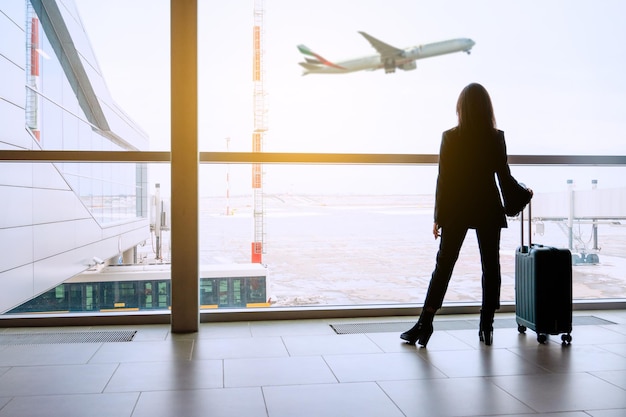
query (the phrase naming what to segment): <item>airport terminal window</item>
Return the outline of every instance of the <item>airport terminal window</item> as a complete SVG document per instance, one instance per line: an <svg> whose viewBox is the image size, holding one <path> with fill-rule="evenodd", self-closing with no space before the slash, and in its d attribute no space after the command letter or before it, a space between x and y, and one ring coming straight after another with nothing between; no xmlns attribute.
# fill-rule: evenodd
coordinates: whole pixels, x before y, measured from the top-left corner
<svg viewBox="0 0 626 417"><path fill-rule="evenodd" d="M436 169L433 165L261 165L249 164L206 164L201 167L200 257L203 262L249 263L258 207L264 211L262 259L273 279L239 278L200 282L200 305L231 308L264 302L273 307L421 303L432 268L437 246L431 240L432 202ZM250 7L225 10L229 18L213 12L211 3L199 2L199 14L205 23L200 29L200 97L202 112L200 134L201 151L242 151L295 152L407 154L437 154L441 131L455 124L454 101L466 80L450 68L466 67L469 74L479 70L498 43L474 33L460 34L476 38L475 55L453 54L420 61L417 70L384 74L383 70L337 76L312 74L302 77L296 45L314 36L316 19L306 19L299 39L293 39L291 21L302 12L289 1L270 6L275 14L266 22L265 91L273 99L264 103L267 118L262 145L254 142L252 111L254 94L250 74L252 52ZM611 75L623 73L623 63L614 63L606 77L597 77L593 56L576 72L514 68L524 57L511 50L510 61L500 58L496 76L486 75L488 87L493 87L497 118L506 131L509 154L625 154L623 144L612 139L623 123L618 99L625 86ZM623 299L624 220L624 167L538 167L514 166L514 174L536 191L532 237L536 242L573 249L575 299ZM27 86L39 116L39 125L28 125L32 133L37 130L41 149L122 150L83 113L43 30L40 48L51 58L41 58L41 82ZM154 193L145 170L133 163L81 163L61 162L53 164L100 225L108 226L148 215L147 201ZM89 283L59 285L21 307L25 311L95 311L126 308L167 309L170 304L170 283L160 281L97 284ZM474 238L470 234L451 285L449 302L478 302L480 273ZM519 219L510 219L502 243L503 301L512 301L513 257L519 238ZM168 103L170 98L162 94L163 79L154 78L166 62L147 74L124 61L125 75L142 73L155 103ZM337 40L354 35L366 55L374 50L359 34L326 34L314 40L340 57L346 48ZM573 177L578 201L598 202L597 211L569 217L567 182ZM583 85L586 100L565 100L571 106L560 106L558 91L544 88L552 82L557 86ZM231 67L219 68L209 65L213 49L245 51ZM162 119L149 126L153 149L168 148L169 135ZM372 33L393 44L422 42L423 33L411 37L397 30L392 35ZM515 99L527 93L527 99L541 96L536 115L527 115ZM572 60L552 50L538 52L547 64L568 66ZM262 200L255 200L252 172L263 172ZM598 133L589 128L594 118L577 117L592 103L602 104L588 113L597 118ZM168 168L151 171L151 181L168 182ZM500 22L490 22L474 30L484 32L512 17L506 13ZM323 14L334 4L322 2L311 12ZM441 26L432 41L448 36ZM443 6L431 5L433 14L444 13ZM83 21L89 34L94 16ZM553 73L566 74L558 83L552 77ZM340 4L340 10L348 10L354 3ZM592 191L592 180L598 180L597 191ZM374 4L385 13L386 3ZM595 80L587 86L578 78ZM417 8L408 2L396 7ZM592 24L597 16L595 12L588 15ZM510 79L520 80L519 85L511 86ZM434 113L440 120L430 123ZM561 34L547 39L556 42Z"/></svg>
<svg viewBox="0 0 626 417"><path fill-rule="evenodd" d="M200 306L209 306L218 305L218 301L216 285L215 281L203 280L200 284Z"/></svg>
<svg viewBox="0 0 626 417"><path fill-rule="evenodd" d="M264 196L265 238L262 261L267 267L272 280L267 283L267 297L274 307L289 306L418 304L423 301L433 267L438 246L431 234L436 172L435 166L322 166L287 165L267 167L272 176L290 179L291 190L278 193L275 187ZM625 236L626 213L621 205L626 188L622 167L564 167L512 166L513 174L534 189L532 242L569 249L573 252L574 296L575 300L612 299L624 296L622 259L626 257L625 246L619 243ZM234 194L201 198L201 241L200 256L203 263L212 263L224 259L239 263L249 262L251 233L254 223L252 195ZM469 232L452 279L446 303L479 303L481 298L481 269L475 233ZM503 280L502 302L514 303L515 252L520 243L520 217L508 218L508 227L502 231L501 258ZM210 178L223 177L229 172L231 180L250 173L250 165L237 166L212 165L201 167L203 190L211 190ZM319 183L315 194L299 194L300 184L314 185L317 178L333 178L332 182ZM239 189L233 182L231 191ZM328 194L329 186L336 192ZM529 232L525 228L526 244Z"/></svg>
<svg viewBox="0 0 626 417"><path fill-rule="evenodd" d="M42 149L47 150L102 150L123 149L118 145L114 144L110 138L105 138L106 134L90 122L79 102L76 90L81 87L71 86L67 73L62 67L53 45L47 35L50 28L44 27L29 1L26 1L27 13L29 17L26 36L27 58L26 121ZM100 164L81 163L77 164L55 164L84 204L92 213L98 222L105 225L139 217L145 217L146 213L136 207L144 205L136 198L147 194L141 189L146 187L144 179L132 164Z"/></svg>

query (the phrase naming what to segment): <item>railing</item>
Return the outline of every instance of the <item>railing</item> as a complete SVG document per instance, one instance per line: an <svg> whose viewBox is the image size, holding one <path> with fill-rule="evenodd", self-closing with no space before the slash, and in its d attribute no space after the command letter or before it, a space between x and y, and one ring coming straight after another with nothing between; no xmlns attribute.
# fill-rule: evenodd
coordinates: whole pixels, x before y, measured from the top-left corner
<svg viewBox="0 0 626 417"><path fill-rule="evenodd" d="M199 163L253 163L276 164L392 164L407 165L418 164L432 165L438 163L438 154L373 154L351 153L292 153L270 152L199 152ZM170 151L65 151L47 150L43 151L19 150L0 150L0 161L63 162L148 162L152 163L167 162L171 160ZM509 155L508 160L511 165L559 165L582 166L626 166L626 155Z"/></svg>

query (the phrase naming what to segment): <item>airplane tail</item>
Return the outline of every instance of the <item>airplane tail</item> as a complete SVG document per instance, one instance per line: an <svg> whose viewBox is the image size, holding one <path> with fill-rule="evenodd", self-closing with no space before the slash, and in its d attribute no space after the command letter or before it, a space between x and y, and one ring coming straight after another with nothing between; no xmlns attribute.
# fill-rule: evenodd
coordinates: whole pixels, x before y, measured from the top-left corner
<svg viewBox="0 0 626 417"><path fill-rule="evenodd" d="M330 67L338 69L344 69L344 68L333 63L324 58L320 55L314 52L309 48L303 44L297 45L298 50L304 55L305 62L298 63L307 70L302 74L305 75L311 72L316 72L316 70L320 70L326 67Z"/></svg>
<svg viewBox="0 0 626 417"><path fill-rule="evenodd" d="M305 61L309 64L318 65L322 65L326 62L330 62L314 52L305 45L301 44L297 46L297 47L300 52L304 55Z"/></svg>

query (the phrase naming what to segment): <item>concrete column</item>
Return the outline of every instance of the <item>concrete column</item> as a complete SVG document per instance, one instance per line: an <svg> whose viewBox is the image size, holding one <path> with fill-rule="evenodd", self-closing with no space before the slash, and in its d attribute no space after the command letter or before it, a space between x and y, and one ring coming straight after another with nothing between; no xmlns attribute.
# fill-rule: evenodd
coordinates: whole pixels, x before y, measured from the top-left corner
<svg viewBox="0 0 626 417"><path fill-rule="evenodd" d="M136 246L129 249L128 249L122 253L122 263L125 264L133 264L137 263L137 250Z"/></svg>
<svg viewBox="0 0 626 417"><path fill-rule="evenodd" d="M171 286L172 290L171 311L171 328L174 333L198 332L199 324L199 294L198 171L199 158L198 149L197 50L197 0L171 0L171 171Z"/></svg>

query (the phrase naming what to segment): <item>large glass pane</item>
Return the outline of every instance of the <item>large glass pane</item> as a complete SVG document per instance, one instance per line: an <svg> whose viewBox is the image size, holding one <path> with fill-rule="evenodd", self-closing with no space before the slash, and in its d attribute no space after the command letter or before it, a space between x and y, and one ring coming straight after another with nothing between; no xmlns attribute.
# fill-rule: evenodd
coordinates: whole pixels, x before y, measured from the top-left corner
<svg viewBox="0 0 626 417"><path fill-rule="evenodd" d="M200 303L203 309L216 308L388 305L422 303L439 246L431 234L436 166L346 165L264 165L264 175L275 180L261 195L255 195L250 188L253 167L249 164L201 164L200 235ZM4 262L2 269L8 293L21 307L9 312L72 311L79 307L88 311L166 308L170 307L169 265L171 250L169 210L171 205L169 189L160 186L149 190L149 217L145 221L145 233L134 243L122 235L123 254L103 240L100 246L91 244L88 256L83 247L74 247L73 235L84 240L91 232L84 220L64 219L65 229L52 230L38 219L67 212L61 205L83 202L68 189L41 206L34 201L42 190L35 191L14 173L33 171L30 163L4 163L1 192L16 203L4 209L2 227ZM536 191L532 204L532 242L568 249L572 252L574 296L575 300L620 299L626 296L624 292L626 196L623 167L513 166L513 174ZM467 234L446 298L446 303L476 303L481 300L480 262L475 234ZM509 218L501 241L502 302L514 303L514 252L520 244L520 218ZM255 258L253 241L260 228L261 254ZM313 192L303 194L304 185L310 186ZM96 256L106 261L106 265L97 265Z"/></svg>
<svg viewBox="0 0 626 417"><path fill-rule="evenodd" d="M16 105L24 107L24 122L34 140L34 149L59 150L147 150L149 146L148 136L137 121L132 120L116 101L116 94L112 94L95 52L101 45L92 45L87 34L91 32L88 25L84 25L73 1L54 2L44 7L40 3L23 0L24 13L22 37L7 37L7 41L19 46L26 52L21 58L21 62L13 62L16 68L23 68L22 77L25 83L24 97ZM130 38L129 30L136 30L139 19L135 19L132 26L119 25L120 13L112 20L107 20L107 8L84 7L85 15L92 16L98 12L97 21L92 27L96 39L106 34L108 45L118 43L110 36L114 33L122 39ZM128 81L136 78L125 76L126 81L113 79L112 85L128 94L142 94ZM103 61L110 66L124 67L127 75L132 70L121 59L119 53L113 57L105 56ZM152 105L152 111L163 111L161 118L166 120L167 110L167 101L154 101L164 103L162 109ZM145 27L161 27L153 21ZM168 79L161 79L159 84L163 84ZM143 100L140 95L133 100ZM161 31L167 35L167 28ZM114 25L116 30L110 31Z"/></svg>
<svg viewBox="0 0 626 417"><path fill-rule="evenodd" d="M152 146L149 139L155 129L157 138L169 140L169 129L160 124L134 118L136 109L145 109L167 125L169 118L169 96L159 98L148 93L169 89L169 47L155 47L160 60L158 65L148 65L150 53L137 53L137 43L128 39L150 39L160 46L169 44L169 2L98 5L92 2L67 0L42 3L23 0L0 5L0 32L3 38L0 54L0 102L4 103L0 142L2 149L73 151L145 151ZM7 202L1 210L2 256L0 275L6 291L0 299L0 313L30 302L25 311L96 311L126 304L139 305L141 292L135 283L124 284L102 283L82 275L98 272L106 266L138 261L154 255L141 253L151 239L149 215L149 176L144 164L73 162L0 163L0 200ZM169 182L169 173L162 177L156 169L154 181ZM124 285L133 285L137 298ZM124 55L124 44L131 53ZM143 19L145 10L152 15Z"/></svg>
<svg viewBox="0 0 626 417"><path fill-rule="evenodd" d="M471 81L482 82L491 93L499 126L506 131L511 154L624 154L626 146L615 133L625 129L626 111L621 104L626 93L626 61L621 51L626 29L622 21L625 6L615 1L598 6L594 1L550 2L450 1L428 2L375 0L366 2L321 0L308 5L288 0L221 3L199 2L200 129L202 151L224 151L224 138L231 137L231 150L252 151L252 136L260 105L266 130L263 149L267 151L312 152L437 153L442 131L456 124L455 104L460 90ZM416 70L410 64L385 75L385 69L338 74L307 74L299 62L311 68L349 69L357 64L344 60L370 56L382 66L379 54L358 29L398 49L415 47L427 50L433 43L467 37L475 42L470 55L460 51L416 60ZM254 26L260 27L262 55L255 60ZM262 82L254 82L255 62L260 62ZM388 58L399 64L402 54ZM298 52L297 45L307 45Z"/></svg>
<svg viewBox="0 0 626 417"><path fill-rule="evenodd" d="M433 208L436 166L388 166L264 165L266 177L274 179L263 195L261 225L263 248L261 262L268 269L267 296L270 306L360 305L422 303L434 265L438 244L432 237ZM535 191L532 207L532 242L570 249L573 254L574 299L615 299L624 297L625 246L620 241L626 238L626 223L624 168L513 166L513 174ZM254 258L251 244L260 219L255 214L255 195L247 189L245 178L251 179L252 167L248 165L202 165L201 170L201 263L210 265L251 263ZM481 299L481 265L475 233L470 231L460 254L446 298L446 303L479 303ZM515 252L520 243L520 218L508 218L508 228L503 230L501 244L502 302L514 303ZM219 288L221 301L238 292L224 284ZM525 241L528 245L529 232L526 224Z"/></svg>
<svg viewBox="0 0 626 417"><path fill-rule="evenodd" d="M407 1L334 2L323 0L309 7L285 0L223 3L199 2L199 57L200 149L204 151L257 151L343 153L438 153L441 131L456 124L455 103L460 89L469 82L480 81L491 92L499 125L506 131L509 154L625 154L626 144L617 139L626 119L622 99L626 92L621 44L623 6L616 3L599 7L589 0L563 6L535 1L520 6L490 0L477 9L474 3L448 1L427 5ZM422 303L438 244L430 234L436 166L206 164L201 167L200 200L200 305L204 308L224 308ZM90 163L4 163L0 164L0 195L3 202L0 219L0 277L6 285L0 313L22 305L22 311L91 311L170 307L169 263L171 259L169 165ZM170 148L169 1L81 0L56 2L58 13L24 0L23 17L0 20L4 43L0 46L2 142L9 149L80 150L166 150ZM623 298L624 167L513 167L516 177L534 189L532 241L571 249L573 256L575 299ZM345 27L345 17L362 22L361 30L399 48L417 44L412 53L434 47L430 43L459 38L472 38L471 56L460 51L418 60L416 70L410 62L387 61L387 68L343 74L310 74L302 78L303 69L320 66L325 57L336 64L344 57L378 55L366 36ZM471 232L462 251L446 302L477 302L480 298L480 266L475 236ZM513 302L514 252L519 243L520 219L511 219L502 237L503 301ZM127 267L136 263L143 278L83 276ZM532 57L519 51L532 44Z"/></svg>
<svg viewBox="0 0 626 417"><path fill-rule="evenodd" d="M76 10L88 35L93 51L95 63L88 59L90 68L98 69L114 101L110 106L110 112L118 116L118 122L114 125L129 136L136 129L145 132L149 139L141 150L170 150L170 2L166 0L153 1L147 0L95 2L88 0L75 0Z"/></svg>
<svg viewBox="0 0 626 417"><path fill-rule="evenodd" d="M153 295L140 286L148 277L111 277L104 273L113 267L131 264L145 265L162 263L169 258L169 245L162 245L164 254L157 258L155 239L169 233L168 206L164 209L163 221L156 225L150 221L150 213L157 210L156 187L148 191L144 168L138 169L135 163L100 163L0 162L0 194L2 201L11 202L0 207L0 278L5 285L3 295L0 299L0 312L97 311L119 307L140 309L146 301L142 298ZM169 197L169 188L162 192Z"/></svg>

